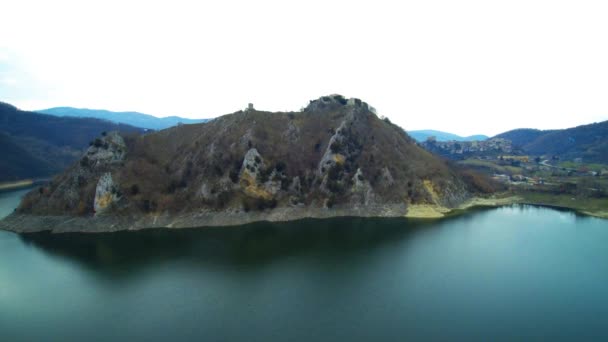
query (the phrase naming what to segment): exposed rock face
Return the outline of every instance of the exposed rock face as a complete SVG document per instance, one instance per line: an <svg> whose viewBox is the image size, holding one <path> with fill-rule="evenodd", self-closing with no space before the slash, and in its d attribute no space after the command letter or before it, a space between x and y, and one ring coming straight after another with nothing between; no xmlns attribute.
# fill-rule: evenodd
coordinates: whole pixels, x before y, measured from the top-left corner
<svg viewBox="0 0 608 342"><path fill-rule="evenodd" d="M117 192L117 188L113 182L111 174L109 172L103 174L100 178L97 184L96 189L94 201L94 206L95 214L97 215L101 214L107 210L112 204L118 201L119 197Z"/></svg>
<svg viewBox="0 0 608 342"><path fill-rule="evenodd" d="M312 101L301 113L268 113L251 109L224 116L201 125L184 125L141 136L121 136L113 132L95 141L80 161L55 179L45 189L28 194L12 220L27 220L30 229L37 229L35 217L41 217L40 229L47 229L50 221L65 231L70 225L59 224L58 216L69 220L78 217L83 227L89 225L98 231L104 229L101 225L111 225L113 230L166 226L174 227L236 224L260 220L285 220L305 217L358 216L402 216L411 205L424 204L453 207L470 197L470 192L455 170L420 147L400 128L377 116L364 101L332 95Z"/></svg>
<svg viewBox="0 0 608 342"><path fill-rule="evenodd" d="M240 184L245 194L254 198L259 198L267 200L271 199L273 195L271 191L263 184L259 184L258 178L260 171L264 166L261 156L255 148L252 148L245 154L241 171Z"/></svg>
<svg viewBox="0 0 608 342"><path fill-rule="evenodd" d="M122 137L116 132L110 132L102 139L98 139L90 146L85 155L94 167L101 165L104 165L118 163L125 158L127 147Z"/></svg>

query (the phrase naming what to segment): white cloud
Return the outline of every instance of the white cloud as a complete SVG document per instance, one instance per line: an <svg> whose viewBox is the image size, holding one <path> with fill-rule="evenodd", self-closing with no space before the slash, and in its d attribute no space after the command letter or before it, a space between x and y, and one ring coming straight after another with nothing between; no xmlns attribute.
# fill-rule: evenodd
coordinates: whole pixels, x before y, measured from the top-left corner
<svg viewBox="0 0 608 342"><path fill-rule="evenodd" d="M24 92L3 100L24 106L29 103L143 111L158 115L181 115L193 117L211 117L234 111L253 101L257 108L272 110L297 110L310 99L331 93L362 98L397 123L408 129L434 128L462 134L484 133L493 134L515 127L559 128L608 119L608 63L608 20L608 4L600 1L569 2L559 1L517 1L503 2L471 1L349 2L309 1L295 4L283 1L227 1L208 3L181 1L99 1L91 2L22 0L6 6L0 28L0 51L6 51L31 77L32 87L43 91Z"/></svg>

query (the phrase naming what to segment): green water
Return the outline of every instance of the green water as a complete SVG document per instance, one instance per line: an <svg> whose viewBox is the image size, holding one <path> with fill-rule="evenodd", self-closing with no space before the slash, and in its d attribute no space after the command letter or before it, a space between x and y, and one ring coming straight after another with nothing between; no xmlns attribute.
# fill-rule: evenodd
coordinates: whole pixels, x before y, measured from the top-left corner
<svg viewBox="0 0 608 342"><path fill-rule="evenodd" d="M352 219L310 220L281 224L262 223L232 228L170 231L162 230L96 235L58 235L42 234L21 236L0 231L0 341L120 341L383 341L424 340L606 340L608 336L608 221L550 209L526 206L474 211L461 217L431 222L396 219ZM22 192L0 195L0 210L10 213Z"/></svg>

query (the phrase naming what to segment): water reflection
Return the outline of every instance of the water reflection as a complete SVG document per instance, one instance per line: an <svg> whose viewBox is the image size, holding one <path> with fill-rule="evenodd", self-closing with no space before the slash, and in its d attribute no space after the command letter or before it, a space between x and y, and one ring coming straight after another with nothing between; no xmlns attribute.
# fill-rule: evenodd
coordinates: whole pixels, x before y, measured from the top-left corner
<svg viewBox="0 0 608 342"><path fill-rule="evenodd" d="M25 243L32 245L51 255L72 259L93 270L111 271L113 276L120 275L127 277L135 272L143 270L148 265L156 265L164 261L183 259L205 264L241 267L261 267L275 260L295 255L310 253L317 253L327 257L347 254L360 255L361 250L367 249L371 250L387 243L404 239L422 229L426 229L434 225L436 221L424 220L391 219L337 218L323 220L309 219L285 223L272 223L264 222L235 227L188 229L159 229L101 234L59 234L41 233L20 235L20 239Z"/></svg>
<svg viewBox="0 0 608 342"><path fill-rule="evenodd" d="M114 340L307 341L490 340L502 337L511 340L604 340L608 301L608 271L602 261L608 259L606 221L587 217L582 221L568 213L530 206L515 206L489 210L477 210L443 220L355 219L309 220L278 224L260 223L231 228L139 231L107 234L25 235L0 233L0 323L3 340L44 340L50 337L63 340Z"/></svg>

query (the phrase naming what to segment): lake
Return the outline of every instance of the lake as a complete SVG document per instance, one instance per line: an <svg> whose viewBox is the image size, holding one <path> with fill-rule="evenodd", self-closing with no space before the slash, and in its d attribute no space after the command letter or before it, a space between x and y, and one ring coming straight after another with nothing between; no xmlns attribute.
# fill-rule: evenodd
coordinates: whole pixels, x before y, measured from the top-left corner
<svg viewBox="0 0 608 342"><path fill-rule="evenodd" d="M571 212L530 206L513 206L469 212L457 217L436 221L397 219L353 219L307 220L281 224L259 223L239 227L144 231L94 235L80 234L55 235L47 234L21 235L0 231L0 339L4 341L113 341L118 340L163 341L199 340L210 341L378 341L429 340L599 340L608 338L608 220L579 216ZM9 214L25 191L0 194L0 214Z"/></svg>

